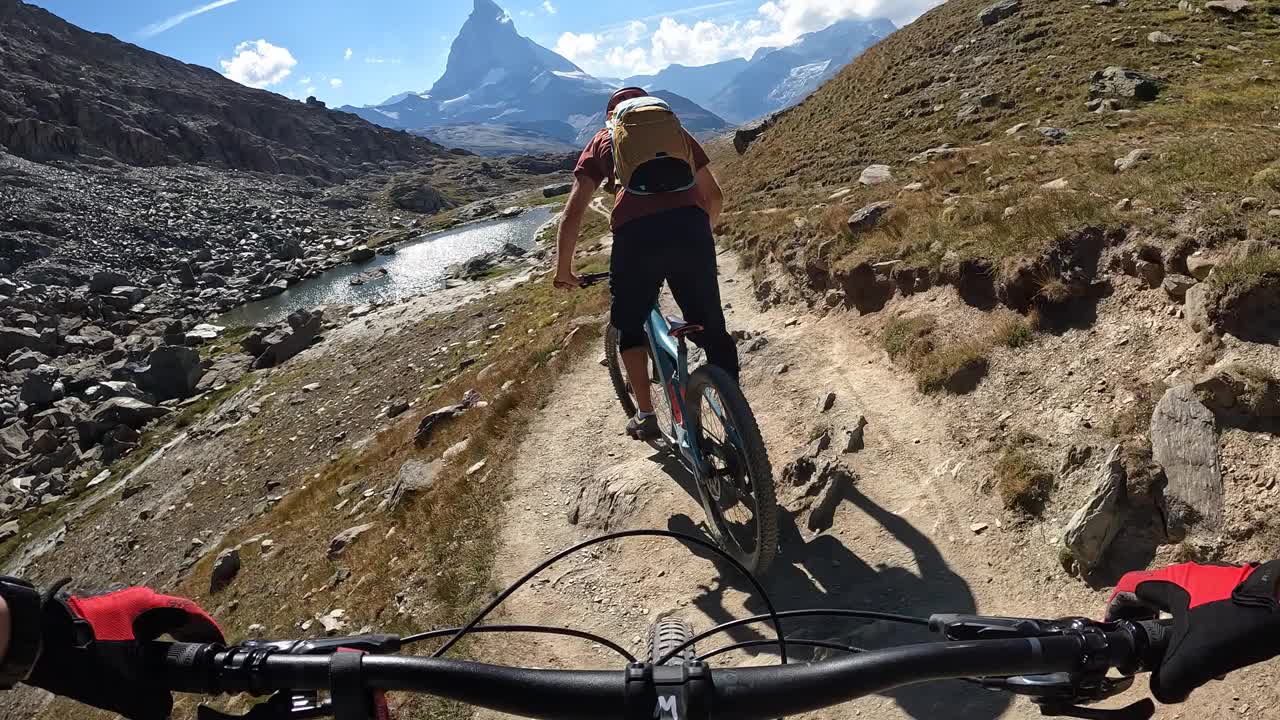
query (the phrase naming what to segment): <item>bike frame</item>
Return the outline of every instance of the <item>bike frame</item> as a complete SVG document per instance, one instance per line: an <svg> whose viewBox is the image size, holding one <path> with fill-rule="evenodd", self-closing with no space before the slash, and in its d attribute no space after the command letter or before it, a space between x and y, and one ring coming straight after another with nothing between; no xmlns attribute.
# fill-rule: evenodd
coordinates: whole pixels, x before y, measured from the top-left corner
<svg viewBox="0 0 1280 720"><path fill-rule="evenodd" d="M685 397L690 377L688 366L688 345L684 338L675 338L670 335L671 324L656 305L651 311L646 324L652 358L662 385L661 390L667 395L674 436L667 439L675 445L676 453L694 476L700 499L709 518L717 517L713 512L717 499L710 495L706 483L712 472L703 454L699 439L686 428L687 407ZM708 402L727 434L732 435L737 432L728 421L720 404L708 397ZM726 438L736 442L737 438Z"/></svg>

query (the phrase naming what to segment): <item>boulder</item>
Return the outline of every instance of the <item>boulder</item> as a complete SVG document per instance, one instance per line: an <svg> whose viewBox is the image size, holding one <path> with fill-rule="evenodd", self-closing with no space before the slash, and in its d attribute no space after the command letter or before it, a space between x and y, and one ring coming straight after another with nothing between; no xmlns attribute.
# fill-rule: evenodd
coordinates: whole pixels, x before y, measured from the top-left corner
<svg viewBox="0 0 1280 720"><path fill-rule="evenodd" d="M433 214L454 206L453 202L440 192L428 185L426 176L401 175L393 179L387 186L386 193L391 202L396 208L424 214Z"/></svg>
<svg viewBox="0 0 1280 720"><path fill-rule="evenodd" d="M1184 275L1173 273L1165 276L1161 286L1171 299L1178 301L1185 301L1188 291L1198 283L1192 278Z"/></svg>
<svg viewBox="0 0 1280 720"><path fill-rule="evenodd" d="M6 542L19 534L21 527L18 520L12 520L0 526L0 543Z"/></svg>
<svg viewBox="0 0 1280 720"><path fill-rule="evenodd" d="M1095 73L1091 79L1090 90L1090 98L1095 100L1102 99L1114 101L1118 107L1131 107L1139 103L1154 101L1162 90L1162 83L1152 76L1130 69L1117 66L1111 66Z"/></svg>
<svg viewBox="0 0 1280 720"><path fill-rule="evenodd" d="M1178 40L1170 34L1160 31L1153 31L1148 36L1148 42L1158 45L1168 45L1175 44Z"/></svg>
<svg viewBox="0 0 1280 720"><path fill-rule="evenodd" d="M861 451L865 445L864 436L866 427L868 422L865 416L859 416L855 425L845 431L845 443L842 449L843 454L849 454Z"/></svg>
<svg viewBox="0 0 1280 720"><path fill-rule="evenodd" d="M1152 418L1150 433L1154 460L1164 471L1166 477L1165 500L1168 505L1168 523L1172 532L1197 524L1211 530L1221 527L1224 510L1224 492L1215 416L1200 400L1191 385L1182 385L1169 390L1157 405Z"/></svg>
<svg viewBox="0 0 1280 720"><path fill-rule="evenodd" d="M1206 280L1219 263L1215 258L1202 252L1197 252L1186 258L1186 264L1189 275L1197 280L1202 281Z"/></svg>
<svg viewBox="0 0 1280 720"><path fill-rule="evenodd" d="M7 361L8 369L12 371L31 370L47 362L50 358L46 355L32 350L19 350L10 355Z"/></svg>
<svg viewBox="0 0 1280 720"><path fill-rule="evenodd" d="M32 350L48 354L52 351L51 343L47 342L41 334L27 328L11 327L0 327L0 357L7 357L19 350Z"/></svg>
<svg viewBox="0 0 1280 720"><path fill-rule="evenodd" d="M108 294L116 287L128 285L131 278L128 276L118 272L104 270L93 274L89 281L89 291L96 294Z"/></svg>
<svg viewBox="0 0 1280 720"><path fill-rule="evenodd" d="M820 473L817 482L822 485L808 517L807 526L810 531L821 532L830 529L834 524L834 515L841 502L852 495L857 479L856 474L839 464L827 464Z"/></svg>
<svg viewBox="0 0 1280 720"><path fill-rule="evenodd" d="M241 569L241 560L238 548L231 548L220 553L215 560L210 579L210 593L215 594L228 587L238 574Z"/></svg>
<svg viewBox="0 0 1280 720"><path fill-rule="evenodd" d="M866 186L873 186L885 183L890 182L894 179L890 166L881 164L874 164L864 169L860 175L859 180L860 184Z"/></svg>
<svg viewBox="0 0 1280 720"><path fill-rule="evenodd" d="M159 407L128 397L115 397L105 402L93 412L91 419L101 425L108 427L124 425L133 429L139 429L154 420L168 415L171 411L166 408Z"/></svg>
<svg viewBox="0 0 1280 720"><path fill-rule="evenodd" d="M571 192L573 186L572 182L545 186L542 189L542 193L545 198L551 198L565 195Z"/></svg>
<svg viewBox="0 0 1280 720"><path fill-rule="evenodd" d="M30 445L31 439L29 435L22 425L17 422L13 422L0 430L0 449L9 453L13 456L19 457L25 454Z"/></svg>
<svg viewBox="0 0 1280 720"><path fill-rule="evenodd" d="M1127 480L1121 446L1116 446L1110 454L1085 504L1074 513L1064 532L1063 544L1080 573L1086 574L1099 565L1107 550L1123 526L1127 499Z"/></svg>
<svg viewBox="0 0 1280 720"><path fill-rule="evenodd" d="M19 399L31 406L41 407L49 405L63 397L63 387L61 383L61 372L56 368L49 365L41 365L28 373L21 386Z"/></svg>
<svg viewBox="0 0 1280 720"><path fill-rule="evenodd" d="M367 523L347 529L340 533L331 540L327 553L327 557L332 560L340 556L362 535L374 528L375 524L371 523Z"/></svg>
<svg viewBox="0 0 1280 720"><path fill-rule="evenodd" d="M1123 157L1116 160L1114 164L1117 171L1123 173L1133 169L1139 164L1144 161L1150 159L1151 155L1151 151L1144 149L1135 149Z"/></svg>
<svg viewBox="0 0 1280 720"><path fill-rule="evenodd" d="M140 388L161 400L189 398L193 393L203 373L201 357L198 352L185 346L166 345L153 350L148 357L148 364L135 370L134 380Z"/></svg>
<svg viewBox="0 0 1280 720"><path fill-rule="evenodd" d="M290 315L287 322L279 325L260 325L242 341L241 346L246 352L255 357L252 368L257 369L273 367L287 361L310 346L319 334L323 326L323 309L319 308L312 311L299 310Z"/></svg>
<svg viewBox="0 0 1280 720"><path fill-rule="evenodd" d="M1251 11L1252 3L1247 0L1210 0L1204 4L1206 9L1226 15L1235 15Z"/></svg>
<svg viewBox="0 0 1280 720"><path fill-rule="evenodd" d="M1014 15L1021 9L1021 0L1001 0L983 9L979 14L978 18L982 25L987 26L995 25L1001 21Z"/></svg>
<svg viewBox="0 0 1280 720"><path fill-rule="evenodd" d="M437 430L444 425L468 411L469 406L464 403L440 408L426 415L420 423L415 434L415 443L419 448L426 447Z"/></svg>
<svg viewBox="0 0 1280 720"><path fill-rule="evenodd" d="M1240 364L1229 364L1222 367L1211 369L1194 384L1194 389L1201 402L1213 412L1221 425L1261 432L1276 432L1280 422L1280 381L1263 368Z"/></svg>
<svg viewBox="0 0 1280 720"><path fill-rule="evenodd" d="M375 250L365 245L361 245L350 250L347 257L348 261L354 263L359 263L371 260L376 256Z"/></svg>
<svg viewBox="0 0 1280 720"><path fill-rule="evenodd" d="M385 504L386 509L393 510L397 508L407 500L419 494L429 492L434 484L437 476L444 463L443 458L429 463L417 460L409 460L402 465L396 481L392 487Z"/></svg>
<svg viewBox="0 0 1280 720"><path fill-rule="evenodd" d="M882 219L885 214L895 207L894 203L887 201L881 201L863 207L849 217L848 226L855 236L873 229Z"/></svg>

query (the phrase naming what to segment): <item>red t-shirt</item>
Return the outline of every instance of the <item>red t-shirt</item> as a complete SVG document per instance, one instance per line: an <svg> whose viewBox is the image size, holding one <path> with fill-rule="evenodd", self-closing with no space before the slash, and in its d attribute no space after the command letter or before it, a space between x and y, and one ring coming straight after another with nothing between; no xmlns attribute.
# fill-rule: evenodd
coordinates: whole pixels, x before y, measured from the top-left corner
<svg viewBox="0 0 1280 720"><path fill-rule="evenodd" d="M650 195L634 195L619 188L611 218L612 229L616 231L630 221L669 210L686 207L695 206L708 209L699 188L695 187L685 191ZM600 186L614 171L611 132L607 129L601 129L594 137L581 154L574 172L575 177L586 178ZM685 130L685 135L692 149L695 161L695 173L710 165L710 159L698 141Z"/></svg>

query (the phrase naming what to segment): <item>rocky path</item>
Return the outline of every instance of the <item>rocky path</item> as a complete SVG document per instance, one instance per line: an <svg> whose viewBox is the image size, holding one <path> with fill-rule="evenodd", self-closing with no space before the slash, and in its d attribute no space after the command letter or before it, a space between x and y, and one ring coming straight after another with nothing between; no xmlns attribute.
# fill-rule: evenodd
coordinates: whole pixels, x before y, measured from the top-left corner
<svg viewBox="0 0 1280 720"><path fill-rule="evenodd" d="M748 276L730 255L723 255L722 282L731 330L749 330L754 338L743 343L744 383L769 447L781 498L782 552L765 583L780 607L847 607L923 615L949 611L1048 617L1100 613L1106 598L1042 560L1054 554L1026 549L1047 539L1001 524L998 500L979 493L971 479L989 473L982 458L953 439L947 415L917 393L860 335L857 320L842 314L819 319L784 308L762 313L751 294ZM622 431L624 419L598 358L593 354L562 380L560 391L538 419L519 457L494 584L502 586L561 548L613 529L664 528L700 535L703 517L686 474L663 452L629 441ZM521 622L568 626L604 635L642 655L647 626L658 617L674 612L700 629L762 610L729 570L664 539L633 539L602 546L564 561L510 600L503 617ZM783 478L783 467L803 451L818 424L834 428L834 444L822 457L833 457L859 416L866 417L865 450L839 458L858 478L837 510L832 529L816 534L808 530L808 511ZM1039 718L1035 706L953 683L938 683L868 698L812 717ZM496 662L546 667L617 668L620 661L606 649L579 640L524 638L486 641L480 655ZM794 636L838 639L866 648L928 640L926 635L884 625L827 622L791 625ZM1197 696L1197 711L1208 717L1240 717L1240 686L1271 683L1264 671L1255 671L1232 686L1220 685ZM774 663L775 654L722 656L722 665ZM818 395L834 391L837 402L827 414L817 412ZM748 630L702 648L765 636ZM1188 706L1162 712L1161 717L1182 717ZM1145 696L1135 690L1116 707Z"/></svg>

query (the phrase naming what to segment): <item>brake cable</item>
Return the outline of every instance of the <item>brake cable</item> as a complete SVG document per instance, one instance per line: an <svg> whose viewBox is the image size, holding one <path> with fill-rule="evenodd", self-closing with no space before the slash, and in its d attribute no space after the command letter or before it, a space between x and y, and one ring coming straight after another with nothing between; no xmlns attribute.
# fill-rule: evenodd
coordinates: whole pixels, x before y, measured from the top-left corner
<svg viewBox="0 0 1280 720"><path fill-rule="evenodd" d="M827 641L788 638L787 642L792 645L831 649L854 654L868 652L864 649ZM767 639L760 639L748 640L719 648L698 657L698 661L705 661L712 658L733 651L753 647L772 645L775 641Z"/></svg>
<svg viewBox="0 0 1280 720"><path fill-rule="evenodd" d="M471 628L470 632L479 633L530 633L567 636L586 640L600 644L625 658L630 663L637 662L637 658L625 649L607 638L589 632L551 626L523 625L481 625ZM415 634L401 639L401 647L427 640L457 634L463 628L447 628Z"/></svg>
<svg viewBox="0 0 1280 720"><path fill-rule="evenodd" d="M769 611L766 616L773 625L782 665L787 663L786 639L781 625L780 616L766 590L756 577L738 560L715 544L694 536L665 530L630 530L608 534L584 541L556 554L533 569L504 590L431 656L440 658L466 635L476 630L480 623L509 597L539 574L561 560L586 548L612 540L639 537L655 537L673 539L686 543L691 543L708 550L727 561L748 580ZM675 650L658 663L664 663L674 657Z"/></svg>
<svg viewBox="0 0 1280 720"><path fill-rule="evenodd" d="M927 619L881 612L840 609L807 609L777 612L773 615L759 615L727 622L698 634L669 652L664 662L699 642L720 633L734 628L770 620L775 618L812 617L816 616L831 617L849 617L923 626L927 627L930 623ZM788 638L787 643L806 644L799 641ZM759 644L773 644L771 640ZM719 650L713 654L719 654Z"/></svg>

